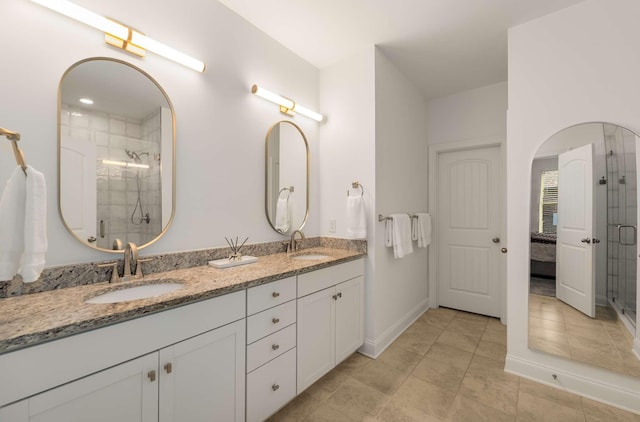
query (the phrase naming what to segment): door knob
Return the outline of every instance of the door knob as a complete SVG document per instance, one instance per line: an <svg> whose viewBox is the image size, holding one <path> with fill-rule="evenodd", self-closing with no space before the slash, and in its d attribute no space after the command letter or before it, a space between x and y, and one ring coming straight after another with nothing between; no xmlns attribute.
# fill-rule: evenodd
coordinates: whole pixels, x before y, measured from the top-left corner
<svg viewBox="0 0 640 422"><path fill-rule="evenodd" d="M580 240L582 241L580 242L589 244L591 243L591 239L589 238L585 238Z"/></svg>
<svg viewBox="0 0 640 422"><path fill-rule="evenodd" d="M275 324L279 323L280 321L280 319L278 318L272 318L272 323Z"/></svg>
<svg viewBox="0 0 640 422"><path fill-rule="evenodd" d="M506 254L508 252L507 248L501 248L501 252L504 254Z"/></svg>
<svg viewBox="0 0 640 422"><path fill-rule="evenodd" d="M492 237L492 242L494 243L498 243L500 242L500 238L498 237L494 237L493 239Z"/></svg>
<svg viewBox="0 0 640 422"><path fill-rule="evenodd" d="M592 241L593 244L597 244L601 242L600 239L593 238Z"/></svg>

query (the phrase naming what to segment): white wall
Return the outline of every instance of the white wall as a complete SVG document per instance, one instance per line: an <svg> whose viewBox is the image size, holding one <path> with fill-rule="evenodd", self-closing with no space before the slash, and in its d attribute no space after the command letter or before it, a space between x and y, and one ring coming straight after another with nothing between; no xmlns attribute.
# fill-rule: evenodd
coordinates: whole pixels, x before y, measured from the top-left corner
<svg viewBox="0 0 640 422"><path fill-rule="evenodd" d="M174 222L165 237L142 252L146 254L191 250L225 245L224 236L250 236L250 243L283 239L271 229L264 215L264 139L270 125L284 118L276 106L252 95L249 89L254 82L290 97L312 109L318 106L318 70L214 0L191 0L187 7L183 2L125 1L76 0L77 4L140 29L148 35L207 62L207 71L201 74L150 53L143 60L107 46L100 32L28 1L18 0L3 0L0 4L2 51L4 59L0 72L0 126L21 132L26 161L44 173L48 184L48 221L49 249L46 266L110 259L111 255L94 251L77 243L64 228L57 213L57 97L60 78L69 66L86 57L105 56L126 60L151 74L167 92L175 108L177 124L177 202ZM318 123L298 115L293 119L307 135L311 152L311 214L304 232L311 236L320 234L319 222ZM0 183L4 183L15 165L9 143L3 138L0 142ZM324 108L330 120L335 110ZM344 116L350 118L352 110Z"/></svg>
<svg viewBox="0 0 640 422"><path fill-rule="evenodd" d="M640 129L640 86L637 82L640 67L637 52L640 47L640 28L636 22L640 12L640 4L635 0L590 0L513 28L509 32L509 100L507 156L508 234L508 339L507 370L640 412L640 380L527 349L528 247L530 167L536 150L549 137L563 128L583 122L602 121L618 124L636 132Z"/></svg>
<svg viewBox="0 0 640 422"><path fill-rule="evenodd" d="M321 218L320 227L323 236L346 237L346 193L352 182L357 180L363 185L367 220L368 257L366 267L365 314L368 322L365 329L365 338L369 339L374 335L371 320L375 278L374 265L376 252L372 245L376 243L375 232L375 200L376 196L375 161L375 111L374 46L369 46L353 56L320 71L320 109L333 111L326 121L319 129L320 176L321 180L320 193L321 198L320 211ZM329 219L336 219L336 233L330 231ZM358 194L355 189L351 194Z"/></svg>
<svg viewBox="0 0 640 422"><path fill-rule="evenodd" d="M506 135L507 86L507 82L501 82L496 84L465 91L441 98L428 101L428 143L432 144L450 141L456 141L489 137L499 137L503 139Z"/></svg>
<svg viewBox="0 0 640 422"><path fill-rule="evenodd" d="M380 50L376 49L375 59L376 129L375 137L376 199L376 214L428 212L427 128L427 108L425 99L398 69ZM373 337L374 355L379 353L416 318L426 310L428 305L428 248L417 248L417 242L413 242L414 253L399 259L393 258L393 249L384 246L385 223L375 221L375 242L369 246L376 251L373 307L375 311L371 317L373 325Z"/></svg>

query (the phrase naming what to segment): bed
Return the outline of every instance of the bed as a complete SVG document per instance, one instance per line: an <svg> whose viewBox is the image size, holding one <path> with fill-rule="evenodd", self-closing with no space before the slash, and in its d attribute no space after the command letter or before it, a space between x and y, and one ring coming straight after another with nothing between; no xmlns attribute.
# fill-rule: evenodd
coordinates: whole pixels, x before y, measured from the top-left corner
<svg viewBox="0 0 640 422"><path fill-rule="evenodd" d="M547 278L555 278L556 274L556 234L546 234L533 232L531 233L530 254L530 272L531 276Z"/></svg>

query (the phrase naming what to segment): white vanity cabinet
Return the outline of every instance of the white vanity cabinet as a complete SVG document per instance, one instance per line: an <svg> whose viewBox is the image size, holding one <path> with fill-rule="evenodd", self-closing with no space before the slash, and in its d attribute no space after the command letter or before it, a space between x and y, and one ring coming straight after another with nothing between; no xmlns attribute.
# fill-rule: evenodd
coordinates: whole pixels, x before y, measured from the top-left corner
<svg viewBox="0 0 640 422"><path fill-rule="evenodd" d="M364 260L357 260L298 276L297 325L297 390L299 394L360 347L364 341Z"/></svg>
<svg viewBox="0 0 640 422"><path fill-rule="evenodd" d="M38 394L27 394L28 398L0 408L0 421L23 422L113 421L124 422L143 422L152 421L169 422L222 420L227 421L245 421L245 292L242 291L122 323L0 356L0 367L11 362L26 371L24 376L6 366L11 373L4 380L15 380L15 387ZM38 382L29 379L35 369L44 370L34 375ZM82 377L77 377L78 367L85 372ZM207 331L202 331L203 327L220 327ZM116 356L117 364L113 365L112 355ZM151 353L140 355L141 349ZM65 382L70 377L75 377L71 382Z"/></svg>
<svg viewBox="0 0 640 422"><path fill-rule="evenodd" d="M247 289L247 391L246 395L247 401L246 413L248 422L264 420L296 396L296 277L294 276L263 285Z"/></svg>

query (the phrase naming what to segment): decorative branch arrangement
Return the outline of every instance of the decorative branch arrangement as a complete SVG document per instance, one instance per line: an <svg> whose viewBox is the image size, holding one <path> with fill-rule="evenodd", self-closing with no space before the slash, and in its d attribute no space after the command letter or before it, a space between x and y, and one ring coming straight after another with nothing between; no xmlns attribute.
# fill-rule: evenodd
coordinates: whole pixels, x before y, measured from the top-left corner
<svg viewBox="0 0 640 422"><path fill-rule="evenodd" d="M226 236L225 239L230 247L232 253L228 256L229 261L233 261L240 260L242 259L242 255L240 252L241 249L244 245L248 239L248 236L238 247L239 240L237 236L234 243L233 239L229 240Z"/></svg>

